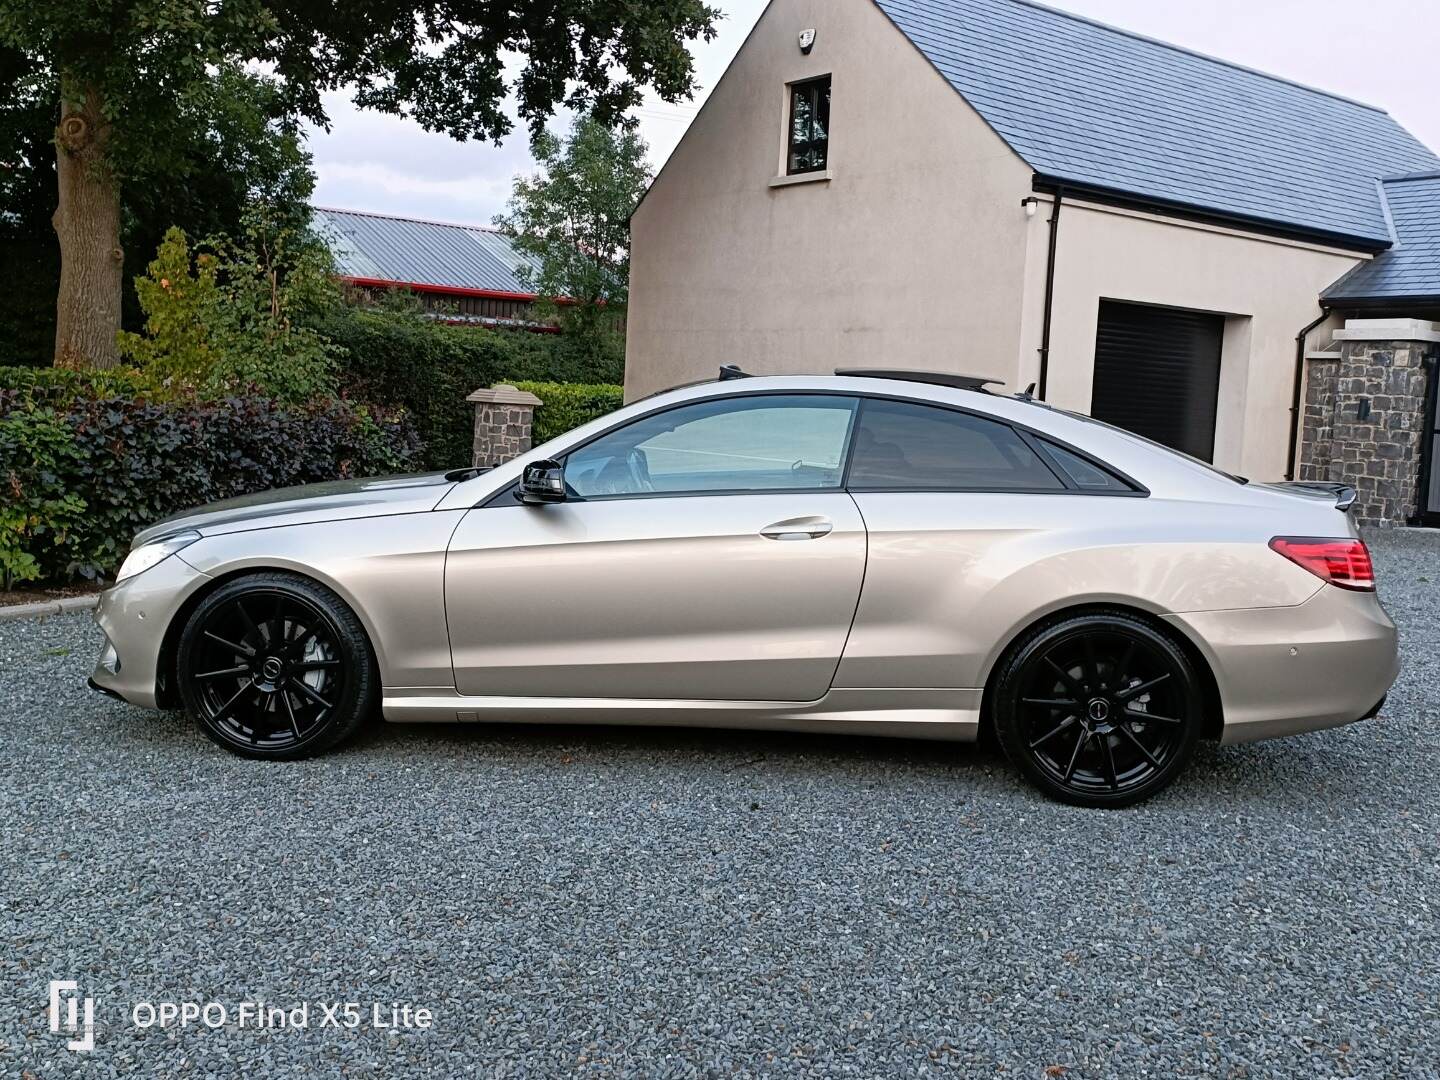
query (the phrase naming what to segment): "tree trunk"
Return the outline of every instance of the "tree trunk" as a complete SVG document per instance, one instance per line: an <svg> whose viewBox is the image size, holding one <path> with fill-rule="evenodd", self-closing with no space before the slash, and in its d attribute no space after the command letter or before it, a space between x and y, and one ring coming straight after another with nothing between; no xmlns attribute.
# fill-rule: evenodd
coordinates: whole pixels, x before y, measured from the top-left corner
<svg viewBox="0 0 1440 1080"><path fill-rule="evenodd" d="M78 369L115 367L119 361L116 339L120 327L124 253L120 246L120 188L105 157L111 128L101 113L99 93L93 88L85 89L82 101L62 101L61 118L56 131L58 202L52 221L59 241L61 259L54 366Z"/></svg>

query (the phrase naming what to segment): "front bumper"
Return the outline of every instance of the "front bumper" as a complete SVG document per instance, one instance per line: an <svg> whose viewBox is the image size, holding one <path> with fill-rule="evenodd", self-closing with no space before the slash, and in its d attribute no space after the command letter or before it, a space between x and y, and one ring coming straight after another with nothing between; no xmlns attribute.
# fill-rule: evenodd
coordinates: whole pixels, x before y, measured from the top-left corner
<svg viewBox="0 0 1440 1080"><path fill-rule="evenodd" d="M100 684L92 675L87 681L87 687L112 699L123 701L125 700L119 693Z"/></svg>
<svg viewBox="0 0 1440 1080"><path fill-rule="evenodd" d="M1397 630L1374 593L1350 591L1326 584L1305 603L1290 607L1203 612L1169 616L1206 654L1218 683L1224 717L1222 743L1229 744L1283 736L1343 725L1375 715L1399 672Z"/></svg>
<svg viewBox="0 0 1440 1080"><path fill-rule="evenodd" d="M174 554L152 568L101 593L94 619L106 638L100 656L88 682L91 687L144 708L157 708L158 678L166 634L185 603L210 578Z"/></svg>

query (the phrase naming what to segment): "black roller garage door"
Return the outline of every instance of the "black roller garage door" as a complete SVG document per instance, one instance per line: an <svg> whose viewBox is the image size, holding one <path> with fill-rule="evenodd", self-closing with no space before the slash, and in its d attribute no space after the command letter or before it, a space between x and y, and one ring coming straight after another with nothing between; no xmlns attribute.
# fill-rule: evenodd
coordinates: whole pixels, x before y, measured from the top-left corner
<svg viewBox="0 0 1440 1080"><path fill-rule="evenodd" d="M1215 425L1224 316L1109 301L1100 302L1091 416L1207 461L1213 460Z"/></svg>

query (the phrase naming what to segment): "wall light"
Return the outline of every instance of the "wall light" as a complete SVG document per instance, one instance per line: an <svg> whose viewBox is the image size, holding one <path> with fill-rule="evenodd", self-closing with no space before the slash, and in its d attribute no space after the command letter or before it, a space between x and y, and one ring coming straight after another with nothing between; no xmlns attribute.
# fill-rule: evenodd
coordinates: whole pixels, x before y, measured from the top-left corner
<svg viewBox="0 0 1440 1080"><path fill-rule="evenodd" d="M1039 202L1038 198L1033 196L1022 199L1021 204L1024 207L1027 218L1033 218L1037 213Z"/></svg>

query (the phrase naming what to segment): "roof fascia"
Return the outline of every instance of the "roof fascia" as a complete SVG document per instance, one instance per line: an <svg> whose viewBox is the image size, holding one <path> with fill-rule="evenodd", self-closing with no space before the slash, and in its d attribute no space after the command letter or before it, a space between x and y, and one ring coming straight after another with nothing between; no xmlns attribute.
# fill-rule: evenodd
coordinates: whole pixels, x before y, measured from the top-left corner
<svg viewBox="0 0 1440 1080"><path fill-rule="evenodd" d="M1062 190L1068 196L1109 205L1293 240L1315 243L1368 254L1377 254L1390 248L1392 243L1373 238L1304 227L1254 216L1234 213L1184 202L1141 195L1036 172L1033 179L1033 190L1052 195Z"/></svg>

